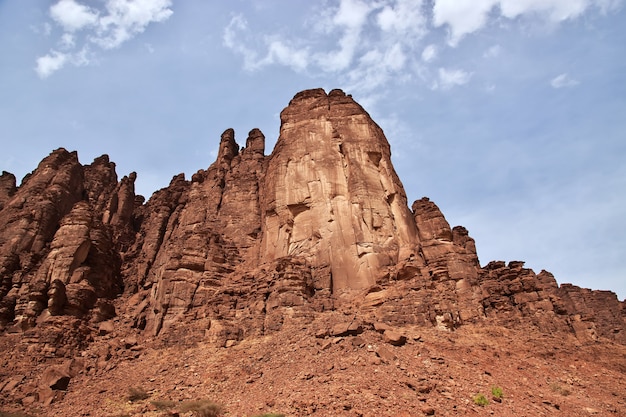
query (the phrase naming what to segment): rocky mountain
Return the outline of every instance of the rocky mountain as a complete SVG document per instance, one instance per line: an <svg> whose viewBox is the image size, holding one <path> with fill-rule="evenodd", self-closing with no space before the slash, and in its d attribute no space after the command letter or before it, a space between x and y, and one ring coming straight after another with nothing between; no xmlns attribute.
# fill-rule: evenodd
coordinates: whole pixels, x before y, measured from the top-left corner
<svg viewBox="0 0 626 417"><path fill-rule="evenodd" d="M328 371L338 357L334 349L346 343L372 351L373 366L397 361L400 350L421 342L416 332L429 335L441 350L449 349L447 338L456 337L472 349L472 336L494 328L494 341L524 349L522 342L501 342L502 334L550 335L570 345L608 350L607 367L619 377L626 373L626 305L612 292L590 290L558 283L548 271L534 272L518 261L479 264L474 241L463 226L451 227L437 206L426 197L409 206L404 189L392 165L390 147L382 131L362 107L342 91L317 89L298 92L281 114L280 136L272 153L265 156L264 135L254 128L241 149L231 128L223 132L216 161L187 180L182 173L174 177L169 186L154 193L148 201L134 193L135 172L118 180L114 165L106 155L82 166L76 153L57 148L17 188L15 176L4 171L0 177L0 356L0 406L22 410L41 408L46 415L70 415L78 410L70 397L88 392L94 402L99 395L89 390L89 381L104 380L116 371L153 355L168 357L171 364L180 359L180 349L203 349L204 364L223 367L250 359L240 351L263 358L290 345L302 347L290 369L307 377L307 363L328 353L328 361L311 367ZM392 407L393 415L447 414L420 397L413 408L398 400ZM266 404L279 404L294 415L313 415L318 408L270 399L273 394L262 390L254 397ZM317 399L336 415L374 415L361 411L326 397ZM83 415L114 415L84 399ZM407 383L424 396L434 390L430 381ZM238 383L249 386L262 377L250 370ZM380 379L383 385L397 380L396 367ZM617 412L626 412L623 394L620 402L608 402ZM388 347L375 350L366 336ZM230 405L233 413L255 412ZM162 415L144 408L140 415ZM312 345L318 346L314 353L302 354ZM143 375L145 368L132 369Z"/></svg>

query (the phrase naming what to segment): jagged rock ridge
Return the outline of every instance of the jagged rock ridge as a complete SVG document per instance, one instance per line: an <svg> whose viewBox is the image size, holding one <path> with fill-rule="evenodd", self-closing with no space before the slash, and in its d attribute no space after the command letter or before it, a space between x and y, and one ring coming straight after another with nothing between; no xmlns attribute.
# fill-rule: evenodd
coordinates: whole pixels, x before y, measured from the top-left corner
<svg viewBox="0 0 626 417"><path fill-rule="evenodd" d="M583 340L604 337L626 343L625 308L613 293L557 284L549 272L533 273L520 262L479 264L473 239L462 226L451 228L436 205L425 197L408 207L406 194L390 160L390 147L381 129L351 97L338 90L317 89L298 92L281 114L281 134L271 155L264 155L264 135L256 128L249 133L244 149L238 146L231 128L223 133L216 162L186 180L182 174L174 177L169 186L156 192L147 202L134 193L135 172L118 182L114 164L104 155L89 165L80 165L76 153L56 149L17 188L14 176L3 171L0 181L0 326L7 331L25 330L55 322L55 317L75 316L85 323L97 323L119 315L127 318L129 326L164 340L181 336L227 345L247 337L279 330L284 322L351 305L364 319L400 325L433 325L448 330L469 322L489 320L509 325L526 320L545 330L574 333Z"/></svg>

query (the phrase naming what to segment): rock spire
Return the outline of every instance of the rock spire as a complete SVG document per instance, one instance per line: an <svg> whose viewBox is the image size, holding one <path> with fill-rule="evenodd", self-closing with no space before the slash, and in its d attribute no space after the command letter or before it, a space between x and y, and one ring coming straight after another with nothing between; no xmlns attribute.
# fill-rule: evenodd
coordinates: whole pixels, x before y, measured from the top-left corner
<svg viewBox="0 0 626 417"><path fill-rule="evenodd" d="M298 93L281 114L280 137L269 159L262 201L263 225L262 256L268 260L288 256L304 257L314 268L326 269L332 290L365 288L375 284L378 278L386 273L386 268L417 253L417 230L408 207L404 189L392 165L389 145L381 129L353 99L337 89L327 94L320 89Z"/></svg>

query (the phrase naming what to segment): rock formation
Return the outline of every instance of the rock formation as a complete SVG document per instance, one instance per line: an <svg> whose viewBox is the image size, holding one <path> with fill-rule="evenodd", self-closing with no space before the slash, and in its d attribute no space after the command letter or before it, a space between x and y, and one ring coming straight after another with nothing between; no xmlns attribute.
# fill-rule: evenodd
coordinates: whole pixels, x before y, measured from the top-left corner
<svg viewBox="0 0 626 417"><path fill-rule="evenodd" d="M417 249L416 226L408 209L405 192L392 166L389 146L382 131L356 102L339 90L333 90L328 95L322 90L311 90L297 94L281 115L281 131L276 147L269 159L262 202L263 226L262 259L274 259L286 256L304 257L312 267L324 269L331 282L319 285L336 291L343 289L363 289L375 284L378 278L399 261L415 256Z"/></svg>
<svg viewBox="0 0 626 417"><path fill-rule="evenodd" d="M626 344L626 308L613 293L557 284L550 272L535 273L520 262L491 262L481 268L474 241L463 226L451 227L437 206L427 198L415 201L409 210L405 191L392 165L390 147L381 129L351 97L339 90L314 89L297 93L281 114L280 136L272 153L265 156L265 138L257 128L250 132L243 149L236 143L233 129L223 132L216 162L186 180L182 174L174 176L169 186L154 193L148 201L134 193L135 172L118 181L115 166L106 155L83 167L74 152L55 150L17 187L14 175L4 172L0 178L0 328L7 333L37 331L42 339L67 325L74 329L55 341L70 346L64 353L90 342L89 326L118 317L116 322L145 336L178 343L204 341L219 346L230 346L245 338L278 332L285 323L301 320L311 322L323 312L346 311L360 319L320 330L320 334L334 335L390 326L419 325L451 330L468 323L487 321L511 327L523 322L547 332L564 332L585 341L605 338ZM400 345L407 339L390 329L385 338ZM115 330L111 321L103 323L97 330L103 335ZM49 343L30 350L45 352Z"/></svg>
<svg viewBox="0 0 626 417"><path fill-rule="evenodd" d="M81 317L89 313L99 299L111 299L122 292L119 270L121 262L120 255L111 236L117 229L103 227L102 212L117 183L114 167L106 157L99 158L91 165L83 167L78 161L76 154L59 149L43 160L35 171L27 176L17 190L8 189L10 197L0 212L0 275L2 279L0 313L0 324L6 324L12 321L21 328L29 328L47 315L68 314Z"/></svg>
<svg viewBox="0 0 626 417"><path fill-rule="evenodd" d="M16 186L16 180L14 175L5 171L2 171L2 175L0 175L0 210L2 210L6 201L10 199L15 193L17 189Z"/></svg>

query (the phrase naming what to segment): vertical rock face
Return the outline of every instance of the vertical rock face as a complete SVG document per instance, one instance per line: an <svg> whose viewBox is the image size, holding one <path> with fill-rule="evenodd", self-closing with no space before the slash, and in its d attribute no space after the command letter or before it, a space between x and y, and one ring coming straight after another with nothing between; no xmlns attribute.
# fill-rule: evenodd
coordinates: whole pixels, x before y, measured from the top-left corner
<svg viewBox="0 0 626 417"><path fill-rule="evenodd" d="M523 268L523 262L492 262L481 268L474 241L463 226L451 227L438 207L426 197L414 202L410 211L403 187L391 163L390 147L383 133L360 105L341 91L315 89L298 93L281 114L280 136L273 152L265 157L265 137L253 128L241 150L231 128L221 135L217 160L206 169L199 170L187 181L182 173L174 177L168 187L158 191L146 202L134 193L135 172L118 180L114 165L105 154L83 167L74 152L55 150L17 188L14 175L4 172L0 177L0 328L30 328L76 316L75 322L106 320L116 313L112 302L137 330L166 340L201 339L226 347L247 336L276 331L288 320L311 319L314 314L342 307L345 300L350 310L393 325L432 325L449 330L471 321L490 320L511 326L526 321L545 331L571 332L581 339L610 338L626 343L626 309L613 293L593 291L566 285L559 287L551 274Z"/></svg>
<svg viewBox="0 0 626 417"><path fill-rule="evenodd" d="M5 203L14 195L17 190L16 185L16 180L14 175L3 170L0 176L0 210L4 209L3 208Z"/></svg>
<svg viewBox="0 0 626 417"><path fill-rule="evenodd" d="M482 310L479 306L481 297L478 281L480 266L474 242L464 227L457 226L452 229L440 210L432 201L425 197L420 200L415 201L412 206L415 221L421 243L421 252L426 264L422 274L428 277L435 287L440 299L439 306L436 317L445 318L447 326L477 318L481 315Z"/></svg>
<svg viewBox="0 0 626 417"><path fill-rule="evenodd" d="M458 226L452 229L438 207L426 197L414 202L412 208L416 226L421 243L422 254L427 263L429 275L437 279L444 278L476 280L480 267L474 242L465 228Z"/></svg>
<svg viewBox="0 0 626 417"><path fill-rule="evenodd" d="M63 149L59 149L51 154L40 163L34 174L27 177L17 193L6 203L0 214L0 221L3 226L0 238L0 272L4 276L21 267L28 267L39 258L44 249L54 234L62 217L69 212L74 203L81 199L83 190L82 168L78 161L76 153L69 153Z"/></svg>
<svg viewBox="0 0 626 417"><path fill-rule="evenodd" d="M253 265L260 263L259 242L261 235L261 215L260 198L262 190L262 183L267 165L264 153L265 147L265 137L259 129L252 129L246 141L246 146L233 159L230 170L224 180L225 184L218 215L223 233L237 248L244 262L249 261Z"/></svg>
<svg viewBox="0 0 626 417"><path fill-rule="evenodd" d="M52 153L42 161L34 172L25 178L19 190L10 190L0 213L0 264L0 295L3 299L0 308L0 322L12 321L15 316L15 304L23 292L33 292L28 303L34 305L45 302L46 287L41 288L34 282L30 283L34 270L47 251L47 247L59 225L62 218L82 196L82 168L78 161L76 153L70 153L62 148Z"/></svg>
<svg viewBox="0 0 626 417"><path fill-rule="evenodd" d="M119 294L122 286L119 280L120 254L113 235L129 228L129 221L121 222L115 227L105 227L102 222L104 206L111 205L111 197L118 183L114 164L110 163L106 155L96 159L92 165L83 166L79 163L76 152L58 149L45 158L31 174L27 175L19 188L14 188L14 178L3 175L0 197L0 256L0 325L13 321L22 328L31 328L42 314L84 316L94 306L99 298L112 298Z"/></svg>
<svg viewBox="0 0 626 417"><path fill-rule="evenodd" d="M143 234L149 240L138 246L140 253L137 259L141 263L137 271L140 285L148 290L146 311L137 321L156 334L194 308L201 310L229 274L241 263L253 268L259 264L259 245L261 226L261 218L259 201L261 181L265 173L264 135L257 128L251 131L244 149L240 150L235 140L233 129L228 129L222 134L217 161L206 170L201 170L194 174L190 183L185 182L182 177L175 179L168 189L164 190L147 204L147 214L143 224L150 227Z"/></svg>
<svg viewBox="0 0 626 417"><path fill-rule="evenodd" d="M120 262L119 256L111 246L111 236L94 220L89 203L80 200L64 218L50 245L50 250L35 274L28 284L30 290L18 300L16 307L16 320L23 328L32 326L32 321L47 308L50 315L66 314L82 317L93 307L99 298L112 298L121 292L121 286L117 279Z"/></svg>
<svg viewBox="0 0 626 417"><path fill-rule="evenodd" d="M329 286L335 291L343 289L360 289L373 285L386 268L416 252L417 232L408 209L404 190L391 164L389 146L381 130L358 104L339 90L333 90L327 95L322 89L306 91L296 95L281 115L281 128L279 140L271 156L265 178L262 204L263 226L262 258L273 259L288 256L304 257L314 268L328 268L332 283L317 283L319 287Z"/></svg>
<svg viewBox="0 0 626 417"><path fill-rule="evenodd" d="M599 337L612 338L626 344L626 329L624 325L626 318L626 302L619 303L615 294L609 291L594 291L563 283L556 293L560 296L560 302L570 318L570 324L578 336L583 338L587 337L595 340Z"/></svg>

